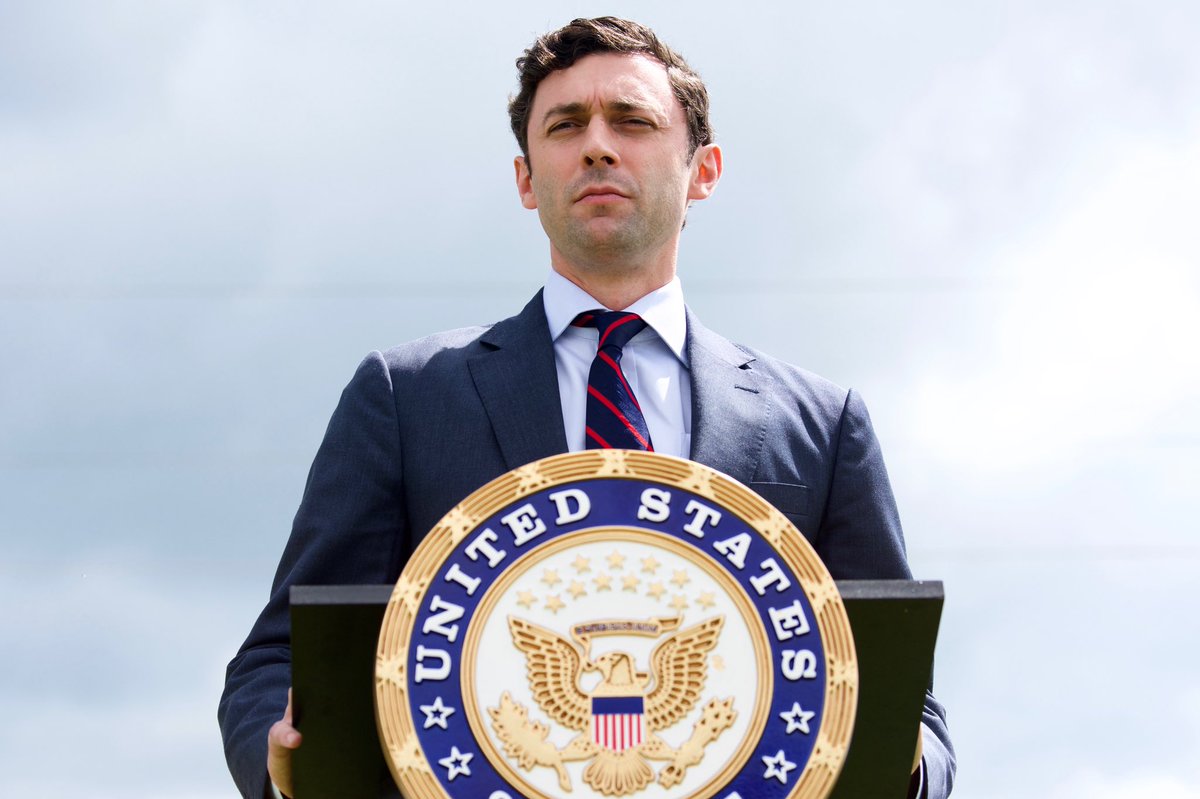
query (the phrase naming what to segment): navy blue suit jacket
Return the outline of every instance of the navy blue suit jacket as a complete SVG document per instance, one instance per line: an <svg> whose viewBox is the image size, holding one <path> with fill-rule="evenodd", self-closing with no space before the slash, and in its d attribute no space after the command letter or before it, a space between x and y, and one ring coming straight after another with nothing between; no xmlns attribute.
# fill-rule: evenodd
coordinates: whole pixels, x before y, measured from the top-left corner
<svg viewBox="0 0 1200 799"><path fill-rule="evenodd" d="M267 604L229 668L218 713L229 767L244 797L270 796L265 762L267 729L282 716L290 683L288 589L295 584L393 584L422 536L452 507L485 482L530 461L567 451L552 344L540 292L520 314L491 326L449 331L366 357L344 391L313 464ZM726 473L757 491L786 515L813 544L835 579L910 579L899 518L877 440L860 397L810 373L732 343L703 327L688 311L687 349L692 381L692 459ZM946 795L955 765L941 706L928 695L924 721L934 734L924 746L933 797Z"/></svg>

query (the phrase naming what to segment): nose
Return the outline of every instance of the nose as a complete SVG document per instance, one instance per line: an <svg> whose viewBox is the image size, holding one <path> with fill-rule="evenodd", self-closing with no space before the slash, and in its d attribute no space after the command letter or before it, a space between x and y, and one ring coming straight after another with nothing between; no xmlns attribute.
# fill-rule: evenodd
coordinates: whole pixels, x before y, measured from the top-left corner
<svg viewBox="0 0 1200 799"><path fill-rule="evenodd" d="M616 166L619 162L619 158L613 137L613 133L604 119L600 118L594 118L589 122L585 134L581 154L582 160L587 167L592 167L602 164L608 166Z"/></svg>

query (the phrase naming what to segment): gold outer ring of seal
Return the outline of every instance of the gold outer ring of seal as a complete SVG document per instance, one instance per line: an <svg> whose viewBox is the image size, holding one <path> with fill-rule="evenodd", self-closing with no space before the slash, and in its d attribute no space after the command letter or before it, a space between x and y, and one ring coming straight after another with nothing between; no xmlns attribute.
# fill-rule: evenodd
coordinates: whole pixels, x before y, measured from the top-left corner
<svg viewBox="0 0 1200 799"><path fill-rule="evenodd" d="M432 581L452 551L484 521L503 508L534 493L563 484L592 479L642 479L688 491L731 511L772 545L800 581L810 602L825 651L825 709L812 753L787 799L825 799L833 789L850 743L857 701L858 673L851 627L835 583L813 548L786 517L756 493L731 478L699 463L660 454L622 450L590 450L544 458L513 470L482 486L449 511L420 543L394 587L382 622L376 658L375 695L377 729L392 776L407 796L417 799L449 799L421 749L407 696L407 649L416 617Z"/></svg>

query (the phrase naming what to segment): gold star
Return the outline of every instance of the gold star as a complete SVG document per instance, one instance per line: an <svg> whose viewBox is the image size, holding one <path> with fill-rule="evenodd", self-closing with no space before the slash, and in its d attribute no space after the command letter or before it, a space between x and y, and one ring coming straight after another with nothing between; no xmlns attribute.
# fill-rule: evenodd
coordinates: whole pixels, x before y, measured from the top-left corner
<svg viewBox="0 0 1200 799"><path fill-rule="evenodd" d="M711 658L711 662L714 669L718 671L723 671L725 668L725 664L722 656L714 654Z"/></svg>
<svg viewBox="0 0 1200 799"><path fill-rule="evenodd" d="M561 609L565 607L565 603L560 598L558 594L548 596L546 600L545 608L555 614Z"/></svg>
<svg viewBox="0 0 1200 799"><path fill-rule="evenodd" d="M611 590L611 586L612 576L605 574L601 574L593 579L597 591L602 591Z"/></svg>
<svg viewBox="0 0 1200 799"><path fill-rule="evenodd" d="M661 582L654 582L648 587L646 594L656 599L661 599L666 590Z"/></svg>
<svg viewBox="0 0 1200 799"><path fill-rule="evenodd" d="M630 573L623 576L622 579L622 589L626 591L635 592L640 579L634 574Z"/></svg>
<svg viewBox="0 0 1200 799"><path fill-rule="evenodd" d="M405 685L405 672L407 659L403 657L391 657L383 660L377 669L377 674L383 676L385 680L399 686Z"/></svg>
<svg viewBox="0 0 1200 799"><path fill-rule="evenodd" d="M523 494L530 493L544 486L549 481L546 477L538 471L521 469L516 472L518 484L518 493Z"/></svg>
<svg viewBox="0 0 1200 799"><path fill-rule="evenodd" d="M647 573L654 574L657 568L661 565L659 561L652 556L650 556L641 559L642 567L642 571Z"/></svg>
<svg viewBox="0 0 1200 799"><path fill-rule="evenodd" d="M690 581L690 579L685 570L675 570L670 582L681 588Z"/></svg>
<svg viewBox="0 0 1200 799"><path fill-rule="evenodd" d="M412 769L425 770L429 768L428 763L420 749L419 745L412 745L405 747L394 746L388 749L393 763L397 769L404 770Z"/></svg>
<svg viewBox="0 0 1200 799"><path fill-rule="evenodd" d="M681 611L688 607L688 603L686 599L683 595L675 595L669 605L673 609Z"/></svg>
<svg viewBox="0 0 1200 799"><path fill-rule="evenodd" d="M536 601L535 595L531 592L527 590L521 590L518 594L517 604L529 609L531 608Z"/></svg>
<svg viewBox="0 0 1200 799"><path fill-rule="evenodd" d="M622 568L626 558L622 553L615 551L605 558L606 559L611 569L618 570Z"/></svg>
<svg viewBox="0 0 1200 799"><path fill-rule="evenodd" d="M581 596L587 594L583 583L576 580L572 580L567 590L571 595L573 599L577 599Z"/></svg>
<svg viewBox="0 0 1200 799"><path fill-rule="evenodd" d="M701 592L697 600L697 602L701 608L706 609L715 606L715 598L712 592Z"/></svg>
<svg viewBox="0 0 1200 799"><path fill-rule="evenodd" d="M581 555L577 555L572 563L572 567L576 570L577 574L581 574L590 571L590 559L586 558Z"/></svg>
<svg viewBox="0 0 1200 799"><path fill-rule="evenodd" d="M541 582L545 583L548 587L552 587L561 581L561 579L558 575L557 570L549 569L544 570Z"/></svg>

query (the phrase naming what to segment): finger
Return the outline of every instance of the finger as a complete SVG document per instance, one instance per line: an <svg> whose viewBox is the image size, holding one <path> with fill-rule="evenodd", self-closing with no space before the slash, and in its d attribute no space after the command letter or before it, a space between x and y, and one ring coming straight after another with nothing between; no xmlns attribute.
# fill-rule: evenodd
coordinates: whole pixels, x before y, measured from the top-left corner
<svg viewBox="0 0 1200 799"><path fill-rule="evenodd" d="M292 711L291 692L289 688L288 702L283 717L272 725L268 734L267 768L271 780L284 796L293 796L291 760L292 751L300 745L302 737L292 724Z"/></svg>
<svg viewBox="0 0 1200 799"><path fill-rule="evenodd" d="M269 748L279 748L292 751L300 745L302 736L291 724L283 719L274 723L269 731Z"/></svg>
<svg viewBox="0 0 1200 799"><path fill-rule="evenodd" d="M267 762L267 769L271 781L284 796L293 796L291 759L293 750L300 745L300 734L292 727L281 720L273 725L270 731Z"/></svg>
<svg viewBox="0 0 1200 799"><path fill-rule="evenodd" d="M294 728L292 690L289 686L287 703L281 720L272 725L269 734L269 744L274 744L287 749L295 749L300 744L300 733Z"/></svg>

